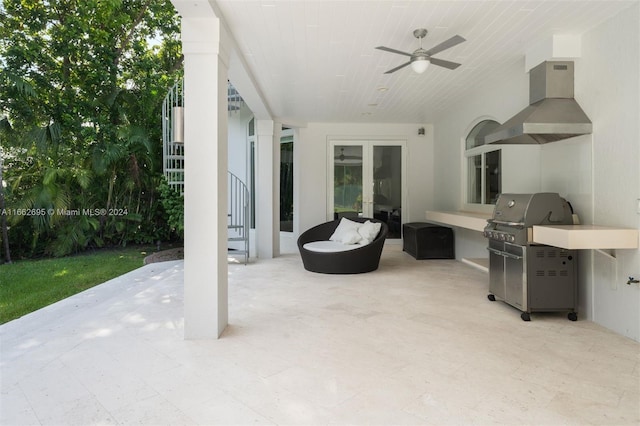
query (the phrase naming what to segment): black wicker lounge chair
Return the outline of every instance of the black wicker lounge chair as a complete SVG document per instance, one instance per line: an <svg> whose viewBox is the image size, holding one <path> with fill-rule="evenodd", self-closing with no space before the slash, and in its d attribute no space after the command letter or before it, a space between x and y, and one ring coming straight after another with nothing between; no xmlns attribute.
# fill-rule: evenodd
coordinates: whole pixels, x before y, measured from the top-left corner
<svg viewBox="0 0 640 426"><path fill-rule="evenodd" d="M318 252L305 249L304 244L311 242L329 240L341 220L336 220L324 223L311 228L301 234L297 242L305 269L313 272L331 274L353 274L369 272L377 269L388 230L387 224L376 219L366 218L356 218L351 220L363 223L368 220L372 222L382 224L379 233L371 243L348 251L334 252Z"/></svg>

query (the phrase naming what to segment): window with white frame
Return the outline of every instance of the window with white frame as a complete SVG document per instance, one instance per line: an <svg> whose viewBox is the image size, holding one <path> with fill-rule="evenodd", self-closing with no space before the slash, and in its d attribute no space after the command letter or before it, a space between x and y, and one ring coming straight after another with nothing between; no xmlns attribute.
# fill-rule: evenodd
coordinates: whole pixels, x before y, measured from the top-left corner
<svg viewBox="0 0 640 426"><path fill-rule="evenodd" d="M485 120L478 123L470 132L466 138L465 154L465 159L467 167L466 192L465 200L467 204L486 205L495 204L502 187L501 154L501 149L493 145L485 145L484 141L484 137L500 125L498 122L491 120Z"/></svg>

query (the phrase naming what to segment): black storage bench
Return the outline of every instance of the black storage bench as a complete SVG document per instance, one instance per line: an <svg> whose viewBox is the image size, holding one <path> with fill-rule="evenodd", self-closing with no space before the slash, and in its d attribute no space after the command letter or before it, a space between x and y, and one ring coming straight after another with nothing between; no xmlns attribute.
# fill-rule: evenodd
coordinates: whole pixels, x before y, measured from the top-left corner
<svg viewBox="0 0 640 426"><path fill-rule="evenodd" d="M403 251L405 251L416 259L451 259L455 258L453 231L450 228L428 223L414 222L412 223L407 223L403 225Z"/></svg>

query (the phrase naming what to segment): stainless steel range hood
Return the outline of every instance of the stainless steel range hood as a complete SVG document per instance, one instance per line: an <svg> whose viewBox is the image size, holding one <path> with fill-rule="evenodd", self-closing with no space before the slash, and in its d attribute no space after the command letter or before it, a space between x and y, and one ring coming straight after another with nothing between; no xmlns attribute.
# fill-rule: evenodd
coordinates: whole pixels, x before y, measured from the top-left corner
<svg viewBox="0 0 640 426"><path fill-rule="evenodd" d="M493 132L485 137L485 144L541 144L592 133L592 123L574 98L574 63L570 61L546 61L530 70L530 105L500 126Z"/></svg>

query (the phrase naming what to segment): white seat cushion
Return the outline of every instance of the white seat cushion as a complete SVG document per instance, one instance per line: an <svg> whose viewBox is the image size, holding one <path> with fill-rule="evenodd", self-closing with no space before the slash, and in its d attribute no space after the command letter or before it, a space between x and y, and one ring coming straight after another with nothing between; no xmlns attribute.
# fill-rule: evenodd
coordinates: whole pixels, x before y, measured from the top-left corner
<svg viewBox="0 0 640 426"><path fill-rule="evenodd" d="M310 242L303 245L304 249L315 252L323 252L327 253L348 251L356 249L362 247L362 245L356 244L351 244L347 245L339 242L333 241L313 241L315 242Z"/></svg>

